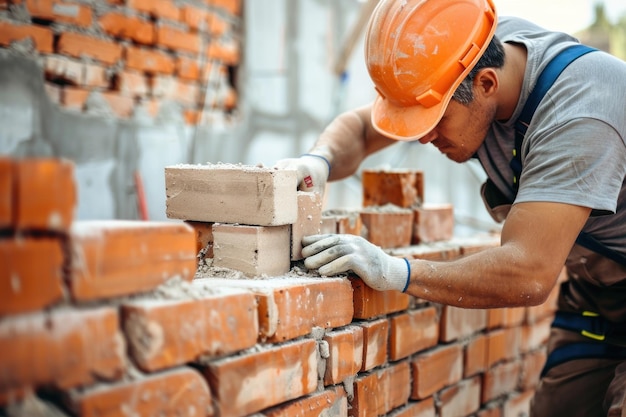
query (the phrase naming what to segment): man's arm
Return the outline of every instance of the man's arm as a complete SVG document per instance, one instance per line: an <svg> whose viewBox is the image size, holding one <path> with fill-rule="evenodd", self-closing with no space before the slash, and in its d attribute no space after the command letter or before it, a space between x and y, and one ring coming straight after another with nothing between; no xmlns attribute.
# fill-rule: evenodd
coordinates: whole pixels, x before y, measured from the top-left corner
<svg viewBox="0 0 626 417"><path fill-rule="evenodd" d="M558 203L538 202L527 202L513 205L503 227L500 247L485 250L458 260L449 262L436 262L417 260L411 261L411 277L407 293L435 302L469 308L489 308L538 305L545 301L553 287L569 253L591 210L585 207Z"/></svg>
<svg viewBox="0 0 626 417"><path fill-rule="evenodd" d="M375 130L371 123L371 105L367 105L360 108L342 113L330 123L322 133L310 152L323 156L328 160L332 167L329 180L340 180L353 174L365 158L373 153L397 142L382 135Z"/></svg>

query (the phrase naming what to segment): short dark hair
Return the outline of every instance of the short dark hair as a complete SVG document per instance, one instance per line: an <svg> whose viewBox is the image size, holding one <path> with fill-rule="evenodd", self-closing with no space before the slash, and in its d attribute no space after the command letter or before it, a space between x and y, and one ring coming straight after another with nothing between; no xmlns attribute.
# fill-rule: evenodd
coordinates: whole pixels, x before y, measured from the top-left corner
<svg viewBox="0 0 626 417"><path fill-rule="evenodd" d="M494 35L487 48L475 66L457 88L454 93L452 98L462 104L466 105L473 101L473 82L476 75L481 69L490 67L493 68L500 68L504 65L505 57L504 49L501 41Z"/></svg>

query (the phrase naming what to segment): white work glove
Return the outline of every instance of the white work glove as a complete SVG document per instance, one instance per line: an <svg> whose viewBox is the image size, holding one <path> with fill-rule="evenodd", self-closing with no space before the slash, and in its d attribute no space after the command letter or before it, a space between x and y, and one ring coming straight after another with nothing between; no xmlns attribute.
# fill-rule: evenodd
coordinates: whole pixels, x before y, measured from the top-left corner
<svg viewBox="0 0 626 417"><path fill-rule="evenodd" d="M304 264L309 269L317 269L321 276L331 276L352 271L357 275L370 287L379 291L391 290L406 291L410 277L410 266L408 260L391 256L387 254L379 247L359 236L347 234L308 235L302 239L303 248L302 255L306 258Z"/></svg>
<svg viewBox="0 0 626 417"><path fill-rule="evenodd" d="M330 165L327 159L319 155L309 154L305 154L298 158L292 158L280 160L276 163L275 168L280 169L284 169L297 170L299 190L310 192L317 192L323 196L328 178L330 174Z"/></svg>

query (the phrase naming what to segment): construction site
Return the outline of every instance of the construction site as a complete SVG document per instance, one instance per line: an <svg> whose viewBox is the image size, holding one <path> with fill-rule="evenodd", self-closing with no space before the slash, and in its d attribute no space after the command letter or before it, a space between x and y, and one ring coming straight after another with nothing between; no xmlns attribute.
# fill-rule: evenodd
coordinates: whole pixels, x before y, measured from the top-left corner
<svg viewBox="0 0 626 417"><path fill-rule="evenodd" d="M547 348L560 285L539 305L501 308L465 308L434 302L400 291L376 291L352 271L329 277L305 266L302 237L321 234L358 235L393 257L409 260L453 261L500 246L502 226L486 212L480 191L486 176L477 160L456 165L433 147L406 140L368 157L354 175L327 184L323 195L299 189L298 172L275 168L276 161L306 154L330 121L344 111L364 105L377 97L363 60L364 30L379 0L0 0L0 417L127 417L134 416L281 417L347 416L434 417L526 417L548 355ZM577 35L588 44L625 59L626 25L609 24L599 5L593 25ZM563 268L557 283L568 280Z"/></svg>

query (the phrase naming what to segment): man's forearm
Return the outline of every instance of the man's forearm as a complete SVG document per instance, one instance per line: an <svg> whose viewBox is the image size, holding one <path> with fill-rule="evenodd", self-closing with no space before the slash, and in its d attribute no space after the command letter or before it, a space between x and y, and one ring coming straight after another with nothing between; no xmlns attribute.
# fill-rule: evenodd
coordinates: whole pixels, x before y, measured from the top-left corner
<svg viewBox="0 0 626 417"><path fill-rule="evenodd" d="M534 269L532 265L519 262L518 255L506 247L496 247L454 261L444 262L437 262L422 260L411 260L411 278L407 293L437 303L465 308L495 308L537 305L543 303L556 283L560 270L555 272L551 270L539 271Z"/></svg>

